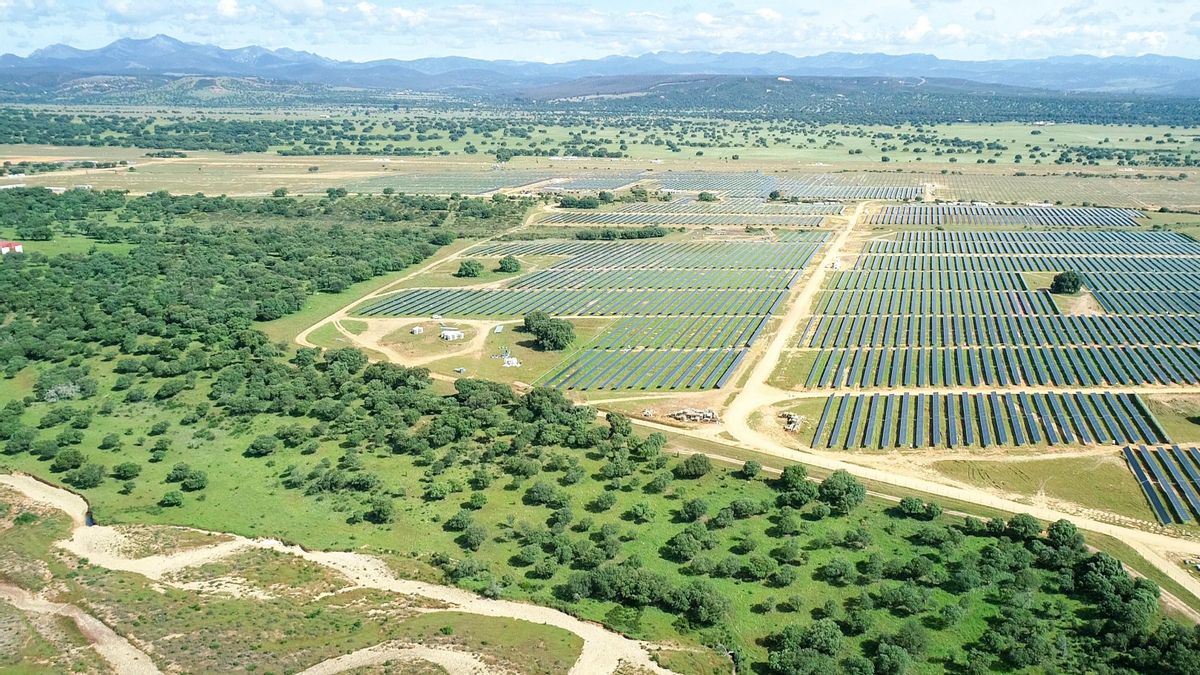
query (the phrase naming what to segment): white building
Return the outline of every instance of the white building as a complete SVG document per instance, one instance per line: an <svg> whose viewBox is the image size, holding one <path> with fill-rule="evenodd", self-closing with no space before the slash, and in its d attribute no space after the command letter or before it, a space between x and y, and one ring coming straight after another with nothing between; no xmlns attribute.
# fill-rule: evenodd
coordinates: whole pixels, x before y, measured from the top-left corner
<svg viewBox="0 0 1200 675"><path fill-rule="evenodd" d="M420 335L424 333L424 328L421 326L414 326L410 332L413 335Z"/></svg>
<svg viewBox="0 0 1200 675"><path fill-rule="evenodd" d="M11 253L23 253L23 246L21 243L12 241L0 241L0 255L5 255Z"/></svg>
<svg viewBox="0 0 1200 675"><path fill-rule="evenodd" d="M465 335L463 331L455 328L443 328L439 334L440 339L447 341L455 341L464 339Z"/></svg>

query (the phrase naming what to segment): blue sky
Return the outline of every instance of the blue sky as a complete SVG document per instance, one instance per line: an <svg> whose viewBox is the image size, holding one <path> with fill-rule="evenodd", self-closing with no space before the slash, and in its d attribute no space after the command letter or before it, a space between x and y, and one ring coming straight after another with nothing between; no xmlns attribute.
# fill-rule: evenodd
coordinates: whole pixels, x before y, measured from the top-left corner
<svg viewBox="0 0 1200 675"><path fill-rule="evenodd" d="M930 53L946 58L980 59L1038 57L1061 54L1132 55L1152 53L1200 58L1200 2L1187 0L860 0L856 2L819 2L790 0L659 2L624 0L568 2L476 0L412 1L377 0L0 0L0 50L24 55L38 47L61 42L90 49L122 37L147 37L161 32L186 40L236 47L250 44L301 49L340 59L409 58L446 55L550 61L638 54L658 50L777 51L803 55L832 51Z"/></svg>

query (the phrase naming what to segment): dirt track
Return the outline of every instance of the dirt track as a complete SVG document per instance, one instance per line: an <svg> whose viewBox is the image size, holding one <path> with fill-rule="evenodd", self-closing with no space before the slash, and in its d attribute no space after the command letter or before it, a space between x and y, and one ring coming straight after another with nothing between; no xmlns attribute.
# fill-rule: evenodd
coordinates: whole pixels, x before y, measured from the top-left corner
<svg viewBox="0 0 1200 675"><path fill-rule="evenodd" d="M437 664L443 668L451 675L476 675L499 674L507 672L485 663L475 656L467 653L449 649L407 645L396 643L384 643L328 660L302 671L299 675L330 675L360 668L383 665L393 661L402 661L417 659Z"/></svg>
<svg viewBox="0 0 1200 675"><path fill-rule="evenodd" d="M664 675L672 674L652 661L647 645L609 631L601 625L581 620L554 609L520 602L484 598L456 588L397 578L383 561L373 556L358 553L309 551L274 540L237 537L212 546L190 549L171 554L136 559L121 556L123 533L111 527L84 525L88 506L82 498L68 491L52 487L28 475L0 475L0 483L17 490L31 500L57 508L71 516L74 526L71 539L59 542L59 546L95 565L109 569L136 573L167 584L171 573L219 560L239 551L254 548L276 550L319 564L340 574L359 588L369 588L435 600L456 611L485 616L510 618L558 627L582 638L584 644L579 657L570 672L575 675L606 675L626 664Z"/></svg>
<svg viewBox="0 0 1200 675"><path fill-rule="evenodd" d="M161 671L154 665L150 657L99 620L73 605L52 602L18 587L0 583L0 598L23 612L29 613L57 615L71 619L82 633L92 644L103 660L111 666L114 672L124 675L161 675Z"/></svg>

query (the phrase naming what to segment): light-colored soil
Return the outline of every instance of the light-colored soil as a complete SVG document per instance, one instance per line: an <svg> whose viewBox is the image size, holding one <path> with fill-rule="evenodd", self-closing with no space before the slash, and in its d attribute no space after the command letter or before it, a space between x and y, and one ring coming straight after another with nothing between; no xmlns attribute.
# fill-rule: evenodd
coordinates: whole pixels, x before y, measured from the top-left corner
<svg viewBox="0 0 1200 675"><path fill-rule="evenodd" d="M114 671L122 675L160 675L161 673L147 654L137 648L102 622L73 605L52 602L18 587L7 584L0 584L0 599L27 613L63 616L74 622L82 634L90 641L97 652Z"/></svg>
<svg viewBox="0 0 1200 675"><path fill-rule="evenodd" d="M485 663L474 655L451 649L389 643L385 643L363 649L322 662L301 672L300 675L332 675L354 669L381 665L394 661L405 661L418 660L432 662L443 668L450 675L483 675L492 674L503 675L507 671Z"/></svg>
<svg viewBox="0 0 1200 675"><path fill-rule="evenodd" d="M0 475L0 483L21 492L28 499L59 508L71 516L74 526L71 538L58 544L61 548L100 567L137 574L168 584L173 573L223 559L236 552L254 548L276 550L319 564L342 575L353 587L376 589L434 601L449 609L482 616L503 617L554 626L575 634L583 640L581 654L570 672L576 675L602 675L614 672L624 662L664 675L671 672L653 663L647 645L614 633L600 625L581 620L554 609L518 602L484 598L460 589L396 577L385 562L373 556L359 553L310 551L270 539L250 539L229 535L229 540L210 546L136 559L124 557L121 552L126 547L121 530L103 525L86 526L87 503L80 497L65 490L53 487L25 475Z"/></svg>

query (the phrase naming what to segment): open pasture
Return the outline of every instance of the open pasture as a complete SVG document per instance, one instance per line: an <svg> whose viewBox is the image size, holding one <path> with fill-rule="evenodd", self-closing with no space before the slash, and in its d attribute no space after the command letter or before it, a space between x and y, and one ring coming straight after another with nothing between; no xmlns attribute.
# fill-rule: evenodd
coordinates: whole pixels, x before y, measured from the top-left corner
<svg viewBox="0 0 1200 675"><path fill-rule="evenodd" d="M935 393L873 394L834 396L827 399L810 442L812 448L856 450L872 449L1002 447L1034 445L1152 443L1171 442L1139 396L1130 394L1066 392L1060 393L991 392L987 393Z"/></svg>
<svg viewBox="0 0 1200 675"><path fill-rule="evenodd" d="M1090 203L1108 206L1151 209L1163 206L1180 209L1200 207L1200 180L1193 175L1183 180L1167 180L1178 176L1178 171L1157 174L1152 170L1119 169L1123 173L1057 173L1047 167L1032 170L1024 176L1009 172L958 172L918 174L916 179L933 184L933 198L953 201L968 200L1008 203L1060 203L1069 205Z"/></svg>

